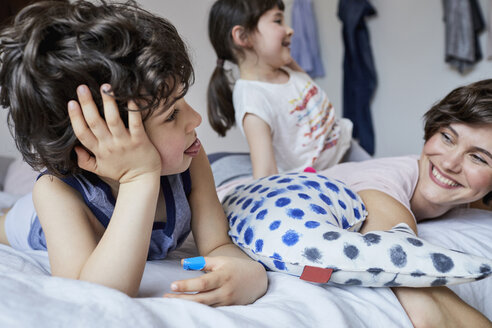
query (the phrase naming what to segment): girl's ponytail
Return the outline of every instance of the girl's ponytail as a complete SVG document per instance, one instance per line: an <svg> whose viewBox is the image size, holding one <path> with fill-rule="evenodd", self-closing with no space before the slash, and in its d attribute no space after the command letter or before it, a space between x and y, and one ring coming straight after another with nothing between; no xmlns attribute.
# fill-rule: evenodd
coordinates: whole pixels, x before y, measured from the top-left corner
<svg viewBox="0 0 492 328"><path fill-rule="evenodd" d="M222 59L217 59L217 65L210 79L207 92L207 109L209 122L213 129L221 136L225 136L227 131L235 124L235 116L233 104L231 84L224 68Z"/></svg>

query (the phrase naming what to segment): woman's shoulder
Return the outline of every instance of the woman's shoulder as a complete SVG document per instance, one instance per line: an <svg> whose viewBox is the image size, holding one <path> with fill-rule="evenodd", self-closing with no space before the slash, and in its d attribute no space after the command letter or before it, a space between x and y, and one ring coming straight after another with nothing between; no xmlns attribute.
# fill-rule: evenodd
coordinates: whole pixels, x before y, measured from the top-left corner
<svg viewBox="0 0 492 328"><path fill-rule="evenodd" d="M363 169L365 170L374 168L378 168L391 170L395 170L399 171L403 166L414 168L418 168L418 155L407 155L403 156L397 156L387 157L371 158L363 161L357 162L348 162L340 163L327 170L329 172L333 172L341 170L346 170Z"/></svg>
<svg viewBox="0 0 492 328"><path fill-rule="evenodd" d="M338 164L322 172L327 175L343 181L352 187L358 190L371 189L375 189L379 190L383 188L390 189L403 189L408 193L412 193L418 178L418 156L413 155L407 156L375 158L359 162L349 162Z"/></svg>

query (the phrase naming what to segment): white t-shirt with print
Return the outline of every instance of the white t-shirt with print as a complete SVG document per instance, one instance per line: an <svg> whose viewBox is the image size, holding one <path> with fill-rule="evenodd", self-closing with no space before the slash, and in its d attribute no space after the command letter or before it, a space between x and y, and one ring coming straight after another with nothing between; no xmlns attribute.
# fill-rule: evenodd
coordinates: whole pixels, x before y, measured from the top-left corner
<svg viewBox="0 0 492 328"><path fill-rule="evenodd" d="M247 112L256 115L267 123L271 129L275 160L276 160L279 172L301 171L308 166L313 167L317 170L325 169L338 163L349 148L353 126L350 120L337 118L335 111L325 92L305 73L294 71L285 66L285 70L289 75L289 81L284 84L278 84L240 79L236 81L233 93L233 102L235 110L235 119L243 134L243 118Z"/></svg>

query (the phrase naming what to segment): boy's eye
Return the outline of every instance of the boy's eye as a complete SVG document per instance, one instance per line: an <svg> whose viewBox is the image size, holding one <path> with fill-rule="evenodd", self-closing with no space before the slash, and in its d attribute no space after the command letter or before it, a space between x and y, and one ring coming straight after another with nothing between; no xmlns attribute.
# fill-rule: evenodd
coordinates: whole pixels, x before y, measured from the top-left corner
<svg viewBox="0 0 492 328"><path fill-rule="evenodd" d="M167 117L165 121L168 122L175 120L179 111L179 109L178 108L174 108L171 114Z"/></svg>

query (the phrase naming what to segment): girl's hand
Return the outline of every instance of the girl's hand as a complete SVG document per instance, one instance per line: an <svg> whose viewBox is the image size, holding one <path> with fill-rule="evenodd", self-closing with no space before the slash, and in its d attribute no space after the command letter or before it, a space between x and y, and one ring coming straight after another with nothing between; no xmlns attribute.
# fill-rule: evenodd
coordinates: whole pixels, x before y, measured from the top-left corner
<svg viewBox="0 0 492 328"><path fill-rule="evenodd" d="M74 133L85 148L79 146L75 147L79 167L96 174L123 183L131 181L138 177L148 174L160 174L161 168L160 156L148 137L143 124L141 113L134 102L130 102L128 107L133 110L128 112L128 130L121 119L116 102L105 90L110 90L110 85L105 84L100 87L104 109L105 121L99 114L97 107L87 86L82 85L77 88L78 102L73 100L68 103L69 114Z"/></svg>
<svg viewBox="0 0 492 328"><path fill-rule="evenodd" d="M251 260L234 257L222 256L215 257L205 257L206 264L202 271L208 272L200 277L173 282L171 286L172 291L180 294L165 294L164 297L185 299L212 306L239 305L250 304L266 293L268 280L264 267L259 263ZM185 293L196 293L194 294L183 294Z"/></svg>

